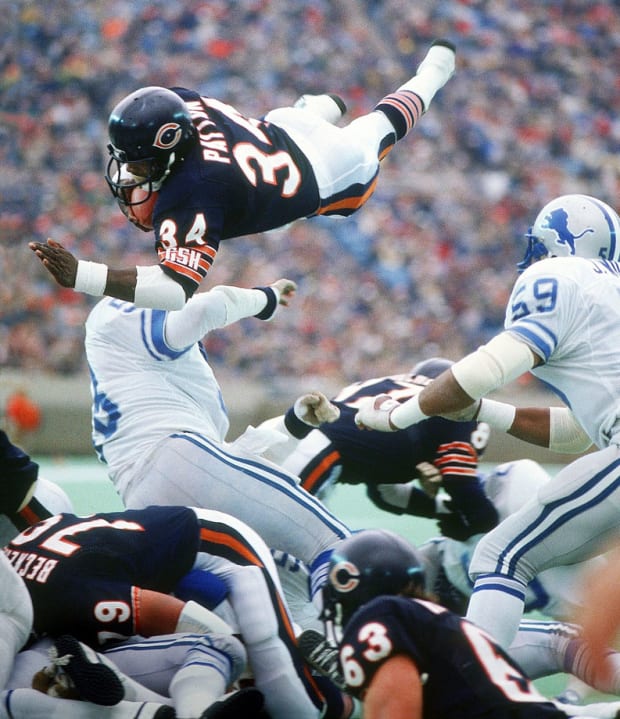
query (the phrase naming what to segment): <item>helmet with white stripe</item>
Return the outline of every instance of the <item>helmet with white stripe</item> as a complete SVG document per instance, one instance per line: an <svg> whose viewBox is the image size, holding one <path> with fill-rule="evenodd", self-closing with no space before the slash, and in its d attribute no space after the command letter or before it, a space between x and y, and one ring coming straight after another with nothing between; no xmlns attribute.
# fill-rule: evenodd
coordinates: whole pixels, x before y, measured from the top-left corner
<svg viewBox="0 0 620 719"><path fill-rule="evenodd" d="M546 257L565 256L574 256L593 259L620 260L620 217L608 204L596 198L581 194L571 194L558 197L546 204L539 212L532 226L526 234L528 245L524 259L517 265L520 271L525 270L530 264Z"/></svg>

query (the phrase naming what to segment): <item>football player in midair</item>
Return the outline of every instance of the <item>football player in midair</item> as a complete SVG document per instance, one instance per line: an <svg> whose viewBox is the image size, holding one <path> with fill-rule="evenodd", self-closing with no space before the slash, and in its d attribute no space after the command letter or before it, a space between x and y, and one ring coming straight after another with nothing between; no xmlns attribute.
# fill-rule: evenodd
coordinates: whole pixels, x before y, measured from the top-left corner
<svg viewBox="0 0 620 719"><path fill-rule="evenodd" d="M154 232L159 265L113 269L104 264L78 260L57 241L33 242L29 245L60 285L97 296L106 295L134 302L141 307L177 310L192 296L213 263L221 241L282 226L297 219L319 215L350 215L366 202L375 189L381 159L407 135L455 70L455 49L447 39L434 41L413 77L379 102L371 112L340 128L335 125L345 109L342 99L332 95L302 96L295 106L273 109L261 119L247 118L230 105L185 88L142 87L121 100L109 115L110 160L105 178L129 219Z"/></svg>

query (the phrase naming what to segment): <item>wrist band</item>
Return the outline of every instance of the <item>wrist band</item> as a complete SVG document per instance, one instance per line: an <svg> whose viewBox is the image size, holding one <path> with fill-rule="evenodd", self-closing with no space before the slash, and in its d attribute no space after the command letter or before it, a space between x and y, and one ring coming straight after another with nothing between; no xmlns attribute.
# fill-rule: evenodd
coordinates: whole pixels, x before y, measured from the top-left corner
<svg viewBox="0 0 620 719"><path fill-rule="evenodd" d="M252 289L258 289L265 293L267 297L267 303L264 309L254 316L258 319L263 320L270 320L274 315L278 305L279 299L279 293L272 287L257 287Z"/></svg>
<svg viewBox="0 0 620 719"><path fill-rule="evenodd" d="M419 422L429 417L422 412L419 406L419 399L417 395L392 410L389 417L390 424L397 429L403 429Z"/></svg>
<svg viewBox="0 0 620 719"><path fill-rule="evenodd" d="M108 268L105 264L79 260L78 262L74 288L77 291L96 296L103 296L107 282Z"/></svg>
<svg viewBox="0 0 620 719"><path fill-rule="evenodd" d="M510 404L489 399L483 397L476 419L480 422L485 422L495 429L508 432L514 421L516 413L516 407Z"/></svg>
<svg viewBox="0 0 620 719"><path fill-rule="evenodd" d="M285 414L284 419L285 427L292 436L298 439L302 439L312 431L313 427L304 422L294 413L294 407L290 407Z"/></svg>

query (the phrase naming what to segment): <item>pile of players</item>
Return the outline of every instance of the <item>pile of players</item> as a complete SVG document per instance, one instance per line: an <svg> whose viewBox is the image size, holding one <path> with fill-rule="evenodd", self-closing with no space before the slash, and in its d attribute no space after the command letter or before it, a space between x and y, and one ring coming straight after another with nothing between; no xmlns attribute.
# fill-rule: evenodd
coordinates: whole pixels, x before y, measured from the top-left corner
<svg viewBox="0 0 620 719"><path fill-rule="evenodd" d="M583 706L545 699L530 682L538 676L568 671L599 691L620 693L620 658L611 650L603 663L570 619L580 603L581 574L606 562L600 555L616 532L615 509L620 476L618 402L620 391L616 310L620 278L616 242L620 219L606 203L581 195L561 196L543 207L528 234L528 250L507 307L505 331L459 362L424 361L405 374L359 381L331 400L319 391L303 393L286 413L227 442L228 418L221 392L199 341L209 332L245 318L271 319L294 298L296 283L284 278L257 289L222 286L196 293L224 240L317 214L352 214L373 194L381 159L410 131L454 70L454 46L444 39L433 44L414 77L357 120L338 128L345 104L336 95L302 96L296 107L276 109L260 120L245 118L229 105L181 88L142 88L127 97L111 112L108 183L129 220L155 234L159 265L118 269L76 258L53 239L30 246L60 285L103 297L87 319L85 347L92 379L94 447L127 509L77 517L62 494L39 477L36 462L2 435L2 507L6 521L2 647L3 692L0 716L219 719L230 717L399 719L403 717L614 717L620 708L614 701ZM369 498L384 510L436 519L443 536L418 549L388 530L352 531L320 501L335 482L365 483ZM559 452L586 453L551 479L529 460L500 467L484 479L477 468L491 427ZM555 388L565 407L522 409L485 397L529 370ZM554 622L521 621L525 608L547 611Z"/></svg>

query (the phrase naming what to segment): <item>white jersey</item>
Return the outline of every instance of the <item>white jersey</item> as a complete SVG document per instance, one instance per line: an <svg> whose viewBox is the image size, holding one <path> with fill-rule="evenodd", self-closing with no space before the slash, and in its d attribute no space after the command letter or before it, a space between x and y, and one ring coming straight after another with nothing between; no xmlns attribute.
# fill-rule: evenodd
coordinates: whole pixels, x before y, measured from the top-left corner
<svg viewBox="0 0 620 719"><path fill-rule="evenodd" d="M176 432L193 431L202 433L217 441L223 441L229 428L229 420L219 385L198 342L180 349L171 347L166 338L165 327L166 311L141 309L132 304L112 298L104 298L94 308L87 319L85 346L91 376L93 404L92 439L99 458L107 464L110 477L114 482L118 473L127 466L140 462L141 457L159 440ZM221 299L218 294L210 293L215 304ZM174 360L174 372L167 365Z"/></svg>
<svg viewBox="0 0 620 719"><path fill-rule="evenodd" d="M26 642L32 629L33 615L32 603L27 588L4 554L0 551L0 580L2 584L2 590L0 594L0 690L4 689L12 669L13 663L16 655Z"/></svg>
<svg viewBox="0 0 620 719"><path fill-rule="evenodd" d="M560 258L556 257L534 263L516 280L506 311L505 328L516 335L545 361L531 372L550 386L569 407L594 443L600 448L620 442L620 299L620 264L612 261L582 259L575 257Z"/></svg>

